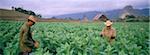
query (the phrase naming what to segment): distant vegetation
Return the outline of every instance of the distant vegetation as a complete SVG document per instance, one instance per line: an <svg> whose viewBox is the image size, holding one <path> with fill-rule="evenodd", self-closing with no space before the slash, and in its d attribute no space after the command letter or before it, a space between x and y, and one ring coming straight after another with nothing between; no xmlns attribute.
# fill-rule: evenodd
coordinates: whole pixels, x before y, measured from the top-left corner
<svg viewBox="0 0 150 55"><path fill-rule="evenodd" d="M137 17L127 17L126 22L149 22L149 16L139 16Z"/></svg>
<svg viewBox="0 0 150 55"><path fill-rule="evenodd" d="M116 21L120 21L133 22L149 22L150 21L149 16L139 16L127 15L125 19L120 19Z"/></svg>
<svg viewBox="0 0 150 55"><path fill-rule="evenodd" d="M12 5L12 10L13 10L26 14L35 16L39 18L43 17L42 16L41 14L37 14L34 12L30 10L27 10L20 7L13 7Z"/></svg>

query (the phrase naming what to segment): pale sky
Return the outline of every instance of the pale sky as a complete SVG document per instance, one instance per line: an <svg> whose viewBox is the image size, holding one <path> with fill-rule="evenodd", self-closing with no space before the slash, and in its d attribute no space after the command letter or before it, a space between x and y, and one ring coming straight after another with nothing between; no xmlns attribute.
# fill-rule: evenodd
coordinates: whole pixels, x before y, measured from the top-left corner
<svg viewBox="0 0 150 55"><path fill-rule="evenodd" d="M148 8L149 6L148 2L150 1L148 0L0 0L0 8L11 9L11 6L18 7L23 7L25 9L34 11L36 13L40 14L44 16L49 15L53 16L55 15L59 15L73 13L81 12L90 11L106 11L116 9L121 9L125 6L127 5L131 5L135 7L133 8Z"/></svg>

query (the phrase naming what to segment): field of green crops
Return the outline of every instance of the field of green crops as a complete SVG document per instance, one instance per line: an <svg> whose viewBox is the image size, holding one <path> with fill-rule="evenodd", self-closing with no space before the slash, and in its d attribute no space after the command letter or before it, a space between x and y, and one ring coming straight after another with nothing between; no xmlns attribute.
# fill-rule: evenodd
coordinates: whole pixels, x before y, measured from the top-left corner
<svg viewBox="0 0 150 55"><path fill-rule="evenodd" d="M149 55L150 53L150 49L149 44L150 46L149 31L149 23L147 22L126 22L128 23L116 22L113 25L113 26L117 31L117 36L114 42L110 45L106 38L103 38L99 36L100 31L101 31L104 26L103 22L99 23L78 23L52 22L38 22L40 23L36 23L33 27L34 28L33 35L34 40L38 40L40 43L40 47L33 52L32 51L32 55ZM17 21L0 21L0 49L3 50L3 54L6 55L17 55L17 54L19 51L19 45L18 47L19 39L19 30L22 25L25 22Z"/></svg>

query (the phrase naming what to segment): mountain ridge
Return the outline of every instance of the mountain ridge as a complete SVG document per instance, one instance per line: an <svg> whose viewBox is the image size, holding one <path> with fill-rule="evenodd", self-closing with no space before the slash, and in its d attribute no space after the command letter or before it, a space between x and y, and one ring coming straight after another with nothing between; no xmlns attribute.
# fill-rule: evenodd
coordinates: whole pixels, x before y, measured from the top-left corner
<svg viewBox="0 0 150 55"><path fill-rule="evenodd" d="M130 6L125 6L125 7L121 9L117 9L111 10L105 12L97 11L91 11L83 12L79 13L81 12L77 13L67 14L55 16L54 17L61 19L69 18L76 19L81 19L79 20L83 19L84 15L85 17L86 15L89 20L93 20L93 17L97 15L99 13L101 13L107 16L108 18L114 20L112 19L116 19L120 18L121 15L127 12L131 14L131 15L140 16L149 16L149 11L150 9L149 8L137 9L133 8L133 6L132 6L128 5Z"/></svg>

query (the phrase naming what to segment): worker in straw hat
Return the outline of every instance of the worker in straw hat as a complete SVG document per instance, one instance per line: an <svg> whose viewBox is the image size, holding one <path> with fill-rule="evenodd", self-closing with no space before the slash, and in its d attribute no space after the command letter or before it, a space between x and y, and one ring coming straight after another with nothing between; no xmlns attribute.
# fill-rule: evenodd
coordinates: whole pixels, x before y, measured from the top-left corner
<svg viewBox="0 0 150 55"><path fill-rule="evenodd" d="M32 33L31 26L35 24L37 19L33 16L31 15L27 18L27 22L25 22L22 26L20 30L20 35L19 44L20 50L19 55L29 55L30 52L32 52L32 49L37 48L38 48L39 43L37 41L33 40L32 35Z"/></svg>
<svg viewBox="0 0 150 55"><path fill-rule="evenodd" d="M109 42L113 42L111 41L114 40L116 36L116 31L113 27L112 29L112 25L113 23L109 20L108 20L104 23L106 26L106 28L105 26L100 34L100 36L107 37L109 41Z"/></svg>

